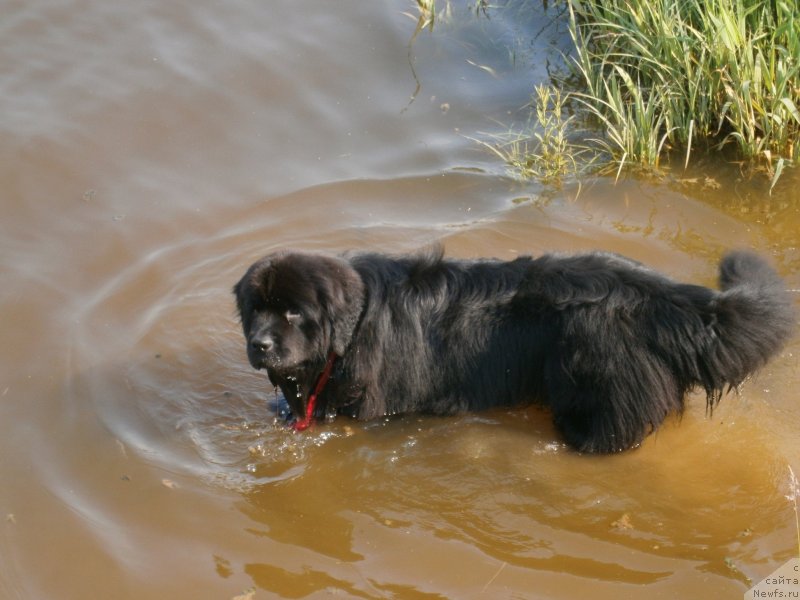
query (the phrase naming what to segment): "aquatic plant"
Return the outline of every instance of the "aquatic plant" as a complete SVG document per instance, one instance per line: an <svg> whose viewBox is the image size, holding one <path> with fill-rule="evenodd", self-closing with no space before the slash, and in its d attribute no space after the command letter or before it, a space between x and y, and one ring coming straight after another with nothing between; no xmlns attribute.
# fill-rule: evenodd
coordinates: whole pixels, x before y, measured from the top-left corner
<svg viewBox="0 0 800 600"><path fill-rule="evenodd" d="M753 166L763 169L772 179L773 187L784 166L798 161L798 135L800 131L800 6L793 0L569 0L570 33L575 45L574 65L580 88L572 93L603 132L597 145L622 167L629 164L656 168L666 151L679 151L688 163L693 148L700 143L717 149L734 143L740 155Z"/></svg>
<svg viewBox="0 0 800 600"><path fill-rule="evenodd" d="M513 175L521 179L539 179L546 183L560 183L565 176L577 173L579 168L577 157L583 151L568 139L569 127L573 117L567 117L565 104L566 96L556 87L549 85L537 85L532 103L536 120L520 129L511 128L503 133L481 133L486 139L471 138L504 161Z"/></svg>
<svg viewBox="0 0 800 600"><path fill-rule="evenodd" d="M555 181L577 170L576 146L569 144L567 133L579 126L595 134L588 134L582 158L588 157L590 147L606 170L658 169L666 155L687 165L696 150L732 149L744 165L771 178L770 191L786 167L800 161L800 4L796 0L562 0L574 51L568 58L572 73L537 89L530 123L521 129L488 134L476 141L504 160L515 177ZM451 15L451 1L415 0L419 12L416 34ZM488 9L509 10L509 4L493 5L477 0L474 12L488 15ZM571 107L577 117L564 118L565 107Z"/></svg>

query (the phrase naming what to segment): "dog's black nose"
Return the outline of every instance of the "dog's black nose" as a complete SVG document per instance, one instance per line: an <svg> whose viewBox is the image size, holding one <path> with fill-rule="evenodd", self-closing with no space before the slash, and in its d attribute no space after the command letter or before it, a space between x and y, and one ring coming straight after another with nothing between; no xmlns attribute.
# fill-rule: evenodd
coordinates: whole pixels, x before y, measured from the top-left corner
<svg viewBox="0 0 800 600"><path fill-rule="evenodd" d="M271 337L267 336L263 336L265 337L254 338L250 343L253 350L258 353L264 354L272 350L274 346L274 342Z"/></svg>

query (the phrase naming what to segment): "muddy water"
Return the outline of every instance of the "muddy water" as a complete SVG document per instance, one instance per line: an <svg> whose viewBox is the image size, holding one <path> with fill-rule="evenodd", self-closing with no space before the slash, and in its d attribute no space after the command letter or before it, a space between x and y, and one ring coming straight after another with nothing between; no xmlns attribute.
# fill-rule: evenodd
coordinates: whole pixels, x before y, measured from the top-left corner
<svg viewBox="0 0 800 600"><path fill-rule="evenodd" d="M794 291L800 288L800 180L790 174L772 197L717 164L665 181L595 179L557 189L515 182L468 138L523 118L532 83L545 80L565 32L541 6L475 16L454 3L451 19L413 37L415 3L402 0L373 2L289 2L106 3L39 1L6 3L0 23L0 248L2 339L0 357L0 598L305 598L310 597L408 598L735 598L798 551L788 467L800 473L799 339L708 418L701 398L637 451L613 457L582 457L563 448L546 414L533 408L441 419L408 417L366 425L342 420L298 436L276 425L267 405L275 396L265 379L248 368L229 290L249 261L274 248L413 250L440 239L452 255L467 257L603 249L627 254L685 280L713 285L717 258L730 246L752 246L771 258Z"/></svg>

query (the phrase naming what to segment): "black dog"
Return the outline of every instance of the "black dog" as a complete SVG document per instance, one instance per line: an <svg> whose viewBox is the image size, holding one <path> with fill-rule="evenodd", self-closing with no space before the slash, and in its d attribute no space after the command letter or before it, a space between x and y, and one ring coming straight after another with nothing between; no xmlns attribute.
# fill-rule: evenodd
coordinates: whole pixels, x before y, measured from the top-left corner
<svg viewBox="0 0 800 600"><path fill-rule="evenodd" d="M438 249L430 254L400 257L367 254L344 258L285 252L271 254L253 264L234 288L252 367L266 370L272 384L280 387L298 420L295 428L304 429L314 417L333 411L364 419L399 413L422 412L440 415L538 401L548 405L566 442L583 452L616 452L636 446L672 412L682 412L686 392L699 385L712 409L725 390L736 386L780 349L795 323L791 303L780 277L761 259L747 251L728 254L720 263L720 291L672 281L634 261L612 254L524 257L509 262L449 260Z"/></svg>

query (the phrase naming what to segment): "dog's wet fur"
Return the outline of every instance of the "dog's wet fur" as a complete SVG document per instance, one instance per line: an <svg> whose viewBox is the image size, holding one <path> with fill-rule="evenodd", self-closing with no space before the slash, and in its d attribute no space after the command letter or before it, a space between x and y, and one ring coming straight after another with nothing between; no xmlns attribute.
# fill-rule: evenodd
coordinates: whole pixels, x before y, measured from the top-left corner
<svg viewBox="0 0 800 600"><path fill-rule="evenodd" d="M784 282L766 262L751 252L737 251L726 255L720 263L719 291L692 284L677 283L632 260L610 253L521 257L511 261L446 259L439 247L422 254L395 257L374 253L341 257L295 252L277 252L254 262L234 288L251 366L266 370L271 382L281 389L295 415L304 415L308 399L331 352L336 356L332 376L320 394L315 414L338 412L365 420L392 414L417 412L441 415L535 402L547 405L566 443L582 452L610 453L635 447L671 413L683 412L686 392L698 387L705 391L709 408L781 349L796 322Z"/></svg>

